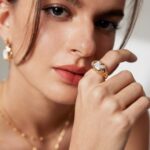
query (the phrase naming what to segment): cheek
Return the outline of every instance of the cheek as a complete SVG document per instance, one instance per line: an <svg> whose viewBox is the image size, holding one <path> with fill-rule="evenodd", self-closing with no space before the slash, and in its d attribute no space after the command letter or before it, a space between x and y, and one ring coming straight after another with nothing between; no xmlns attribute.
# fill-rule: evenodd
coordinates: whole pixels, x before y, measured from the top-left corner
<svg viewBox="0 0 150 150"><path fill-rule="evenodd" d="M36 47L35 48L36 50L34 55L39 55L39 57L42 56L46 58L47 57L53 57L60 52L63 47L64 44L66 40L65 38L66 33L64 29L64 27L60 26L60 24L55 23L52 21L47 21L49 18L46 17L45 18L43 14L41 16L41 20L39 28L39 33L37 37Z"/></svg>
<svg viewBox="0 0 150 150"><path fill-rule="evenodd" d="M56 33L57 32L53 30L52 29L50 33L51 26L50 25L48 31L45 25L43 20L40 24L39 31L35 45L32 53L29 54L31 54L28 60L19 68L20 70L26 78L28 80L30 80L31 85L32 83L35 84L36 87L46 85L45 81L50 82L51 82L48 77L49 75L51 65L51 61L54 56L58 53L58 47L60 46L59 41L57 44L56 42L58 37Z"/></svg>

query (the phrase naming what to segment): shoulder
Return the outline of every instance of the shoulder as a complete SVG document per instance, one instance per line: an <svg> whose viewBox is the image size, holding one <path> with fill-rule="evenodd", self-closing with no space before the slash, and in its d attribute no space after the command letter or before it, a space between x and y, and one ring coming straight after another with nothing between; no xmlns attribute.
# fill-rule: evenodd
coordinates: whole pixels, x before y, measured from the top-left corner
<svg viewBox="0 0 150 150"><path fill-rule="evenodd" d="M148 149L149 145L149 115L148 111L146 112L145 112L141 118L137 121L133 127L128 140L125 150L148 150L149 148Z"/></svg>

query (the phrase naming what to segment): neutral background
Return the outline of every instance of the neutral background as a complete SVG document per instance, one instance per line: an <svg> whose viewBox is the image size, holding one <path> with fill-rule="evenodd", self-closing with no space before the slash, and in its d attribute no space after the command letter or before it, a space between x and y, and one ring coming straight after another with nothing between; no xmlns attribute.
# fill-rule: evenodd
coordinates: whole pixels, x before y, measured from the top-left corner
<svg viewBox="0 0 150 150"><path fill-rule="evenodd" d="M138 60L137 62L133 64L129 64L125 63L121 65L121 66L117 71L117 72L124 69L130 70L134 75L137 81L143 84L144 87L147 94L148 95L150 96L150 19L148 13L149 15L150 4L150 0L144 0L144 4L137 23L134 31L131 38L128 43L126 47L126 48L131 50L133 52L138 56Z"/></svg>

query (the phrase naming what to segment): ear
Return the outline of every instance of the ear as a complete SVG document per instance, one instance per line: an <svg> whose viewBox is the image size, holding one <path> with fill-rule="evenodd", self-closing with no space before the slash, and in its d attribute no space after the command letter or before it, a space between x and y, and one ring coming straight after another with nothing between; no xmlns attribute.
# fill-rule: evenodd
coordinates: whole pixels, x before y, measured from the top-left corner
<svg viewBox="0 0 150 150"><path fill-rule="evenodd" d="M11 4L8 4L7 0L0 0L0 35L1 37L4 41L9 40L11 39L10 24L11 24L10 19L10 7L9 5Z"/></svg>

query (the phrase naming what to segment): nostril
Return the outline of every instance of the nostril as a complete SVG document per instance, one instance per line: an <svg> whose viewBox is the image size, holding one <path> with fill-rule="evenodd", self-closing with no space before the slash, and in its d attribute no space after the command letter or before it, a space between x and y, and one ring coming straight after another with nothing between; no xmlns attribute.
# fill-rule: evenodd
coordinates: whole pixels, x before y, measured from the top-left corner
<svg viewBox="0 0 150 150"><path fill-rule="evenodd" d="M85 57L86 54L84 54L85 52L83 50L71 49L70 52L72 55L80 57Z"/></svg>
<svg viewBox="0 0 150 150"><path fill-rule="evenodd" d="M74 49L70 50L73 52L77 52L78 51Z"/></svg>
<svg viewBox="0 0 150 150"><path fill-rule="evenodd" d="M76 49L72 49L71 48L70 53L72 53L72 55L82 55L79 53L82 53L78 50Z"/></svg>

